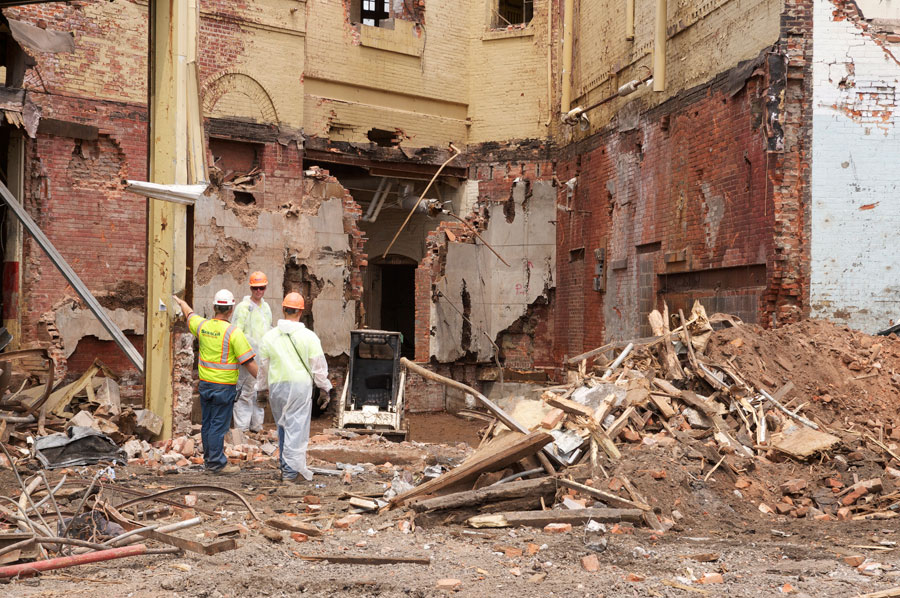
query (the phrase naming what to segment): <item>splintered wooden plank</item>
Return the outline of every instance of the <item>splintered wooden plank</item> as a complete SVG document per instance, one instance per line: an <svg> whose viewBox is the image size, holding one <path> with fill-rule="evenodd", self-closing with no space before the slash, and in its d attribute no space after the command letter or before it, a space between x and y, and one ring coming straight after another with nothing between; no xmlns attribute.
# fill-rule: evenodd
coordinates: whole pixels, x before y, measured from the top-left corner
<svg viewBox="0 0 900 598"><path fill-rule="evenodd" d="M557 479L552 477L544 477L539 479L515 481L493 486L417 501L410 505L413 510L419 512L450 509L480 505L481 504L523 497L543 495L553 492L557 486Z"/></svg>
<svg viewBox="0 0 900 598"><path fill-rule="evenodd" d="M514 527L521 526L542 527L551 523L569 523L573 525L582 525L591 520L601 523L610 523L625 522L638 523L642 521L643 510L635 509L586 508L574 510L520 511L497 513L489 515L480 515L472 517L468 520L468 524L473 527Z"/></svg>
<svg viewBox="0 0 900 598"><path fill-rule="evenodd" d="M549 396L549 392L544 401L548 404L570 414L583 416L588 418L592 418L594 413L593 409L578 403L570 399L562 397Z"/></svg>
<svg viewBox="0 0 900 598"><path fill-rule="evenodd" d="M596 488L565 479L559 479L559 485L573 489L585 494L588 494L614 507L630 509L639 509L643 511L648 511L652 508L641 501L640 503L625 499L615 495Z"/></svg>
<svg viewBox="0 0 900 598"><path fill-rule="evenodd" d="M317 536L322 534L321 530L314 525L305 522L297 521L293 518L284 516L267 519L264 524L274 528L292 532L300 532L310 536Z"/></svg>
<svg viewBox="0 0 900 598"><path fill-rule="evenodd" d="M544 446L552 441L553 437L548 433L537 431L517 439L513 442L498 451L482 455L475 459L471 459L452 470L438 477L416 487L394 498L391 502L391 506L397 506L402 505L414 498L436 492L454 485L469 481L473 482L481 473L493 471L507 466L536 453Z"/></svg>

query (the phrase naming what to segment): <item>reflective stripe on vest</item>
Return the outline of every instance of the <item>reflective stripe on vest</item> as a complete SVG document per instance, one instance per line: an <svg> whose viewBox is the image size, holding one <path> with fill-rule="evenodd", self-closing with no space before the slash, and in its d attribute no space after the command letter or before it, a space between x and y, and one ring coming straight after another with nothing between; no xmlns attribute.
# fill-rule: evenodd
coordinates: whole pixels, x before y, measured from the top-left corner
<svg viewBox="0 0 900 598"><path fill-rule="evenodd" d="M200 366L205 367L210 369L225 370L235 370L239 369L239 364L235 363L224 363L210 362L202 360L198 360Z"/></svg>
<svg viewBox="0 0 900 598"><path fill-rule="evenodd" d="M230 338L232 334L237 327L231 324L226 330L223 337L222 346L221 363L226 364L229 353L230 343ZM229 369L237 369L235 368L226 368Z"/></svg>

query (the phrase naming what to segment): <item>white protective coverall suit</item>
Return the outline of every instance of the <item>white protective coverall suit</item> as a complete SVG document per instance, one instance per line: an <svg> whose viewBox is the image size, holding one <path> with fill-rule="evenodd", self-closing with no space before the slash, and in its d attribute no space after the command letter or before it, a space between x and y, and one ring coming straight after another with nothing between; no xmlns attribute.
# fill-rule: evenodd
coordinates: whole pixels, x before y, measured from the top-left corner
<svg viewBox="0 0 900 598"><path fill-rule="evenodd" d="M307 480L312 479L312 472L307 468L306 457L310 428L311 406L313 383L326 393L330 391L332 386L327 376L327 363L318 336L301 323L283 319L278 321L277 326L264 335L258 350L261 363L258 387L261 391L267 381L269 392L269 402L278 427L280 462L283 478L287 480L294 479L298 474Z"/></svg>
<svg viewBox="0 0 900 598"><path fill-rule="evenodd" d="M236 429L244 431L248 430L257 431L262 429L264 418L264 408L257 403L256 379L250 375L245 366L240 366L233 412L233 424ZM259 344L263 337L272 327L272 313L268 303L263 299L258 306L252 301L250 296L245 296L241 302L236 306L232 321L235 326L242 331L254 350L258 350Z"/></svg>

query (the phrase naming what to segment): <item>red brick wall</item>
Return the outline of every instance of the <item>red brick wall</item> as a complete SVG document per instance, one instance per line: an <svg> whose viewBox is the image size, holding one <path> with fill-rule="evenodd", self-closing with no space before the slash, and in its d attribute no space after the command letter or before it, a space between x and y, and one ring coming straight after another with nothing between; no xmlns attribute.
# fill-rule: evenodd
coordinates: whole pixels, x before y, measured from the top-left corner
<svg viewBox="0 0 900 598"><path fill-rule="evenodd" d="M41 134L26 143L25 206L43 231L91 291L96 294L113 293L123 280L144 288L145 248L145 199L125 192L122 181L129 178L146 179L146 111L141 107L54 96L33 96L40 102L46 116L99 127L99 139L90 141ZM76 296L64 278L31 238L26 235L24 247L23 291L26 309L22 315L23 340L26 344L49 341L38 319L65 298ZM116 356L104 357L101 352L101 358L114 363ZM123 362L123 369L132 369L129 363Z"/></svg>
<svg viewBox="0 0 900 598"><path fill-rule="evenodd" d="M570 208L559 212L557 231L557 297L555 319L555 354L558 359L601 345L610 337L639 337L647 298L642 303L638 288L651 285L650 305L656 304L656 294L661 291L656 274L738 267L766 263L772 256L773 211L767 176L767 137L762 122L766 87L760 77L750 78L745 87L735 92L724 75L707 86L687 92L641 117L636 128L626 132L606 131L565 149L556 175L561 182L577 176L577 185L569 201L563 185L559 202ZM594 290L596 248L605 250L604 276L607 284L605 292ZM651 269L641 278L639 266Z"/></svg>

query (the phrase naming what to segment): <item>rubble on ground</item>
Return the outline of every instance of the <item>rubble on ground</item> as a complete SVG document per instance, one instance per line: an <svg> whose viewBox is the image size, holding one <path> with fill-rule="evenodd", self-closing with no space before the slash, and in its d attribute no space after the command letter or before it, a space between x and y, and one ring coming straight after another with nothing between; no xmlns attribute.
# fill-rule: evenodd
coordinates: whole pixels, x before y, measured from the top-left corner
<svg viewBox="0 0 900 598"><path fill-rule="evenodd" d="M132 530L160 526L132 536L148 553L185 551L206 554L232 549L241 540L288 547L302 560L351 564L430 564L428 555L366 552L366 539L389 533L403 536L459 523L472 538L529 538L527 543L494 542L508 559L525 558L545 543L577 538L590 553L575 555L578 570L593 572L596 558L620 537L641 533L658 538L738 516L784 526L795 519L814 523L893 519L900 510L900 420L894 416L900 393L900 340L873 337L815 320L768 331L721 314L707 315L698 304L687 318L687 329L663 313L651 316L656 337L614 343L570 360L567 383L544 388L532 398L485 405L475 421L484 426L479 446L393 443L377 436L331 428L310 437L309 464L317 477L299 486L277 482L277 437L271 429L260 433L230 431L225 442L228 459L242 466L244 491L235 495L209 478L196 479L203 467L199 425L188 435L154 443L135 410L115 403L114 380L99 363L89 376L55 390L44 421L48 432L110 437L103 426L114 425L127 468L66 466L42 472L27 438L38 433L38 421L11 426L5 467L15 466L22 483L9 498L30 513L26 524L8 507L0 507L0 562L28 561L80 550L101 552L100 545ZM77 515L66 539L87 544L51 543L62 531L42 528L28 501L35 503L48 523L56 521L55 501L66 516ZM882 576L891 566L855 553L844 558L861 575ZM721 572L697 570L695 575L678 576L672 585L722 583ZM203 534L164 531L198 518ZM362 537L354 547L337 547L330 539L345 536ZM546 571L526 575L531 583L542 583ZM646 574L629 573L631 583L642 584ZM23 547L3 552L17 537Z"/></svg>

